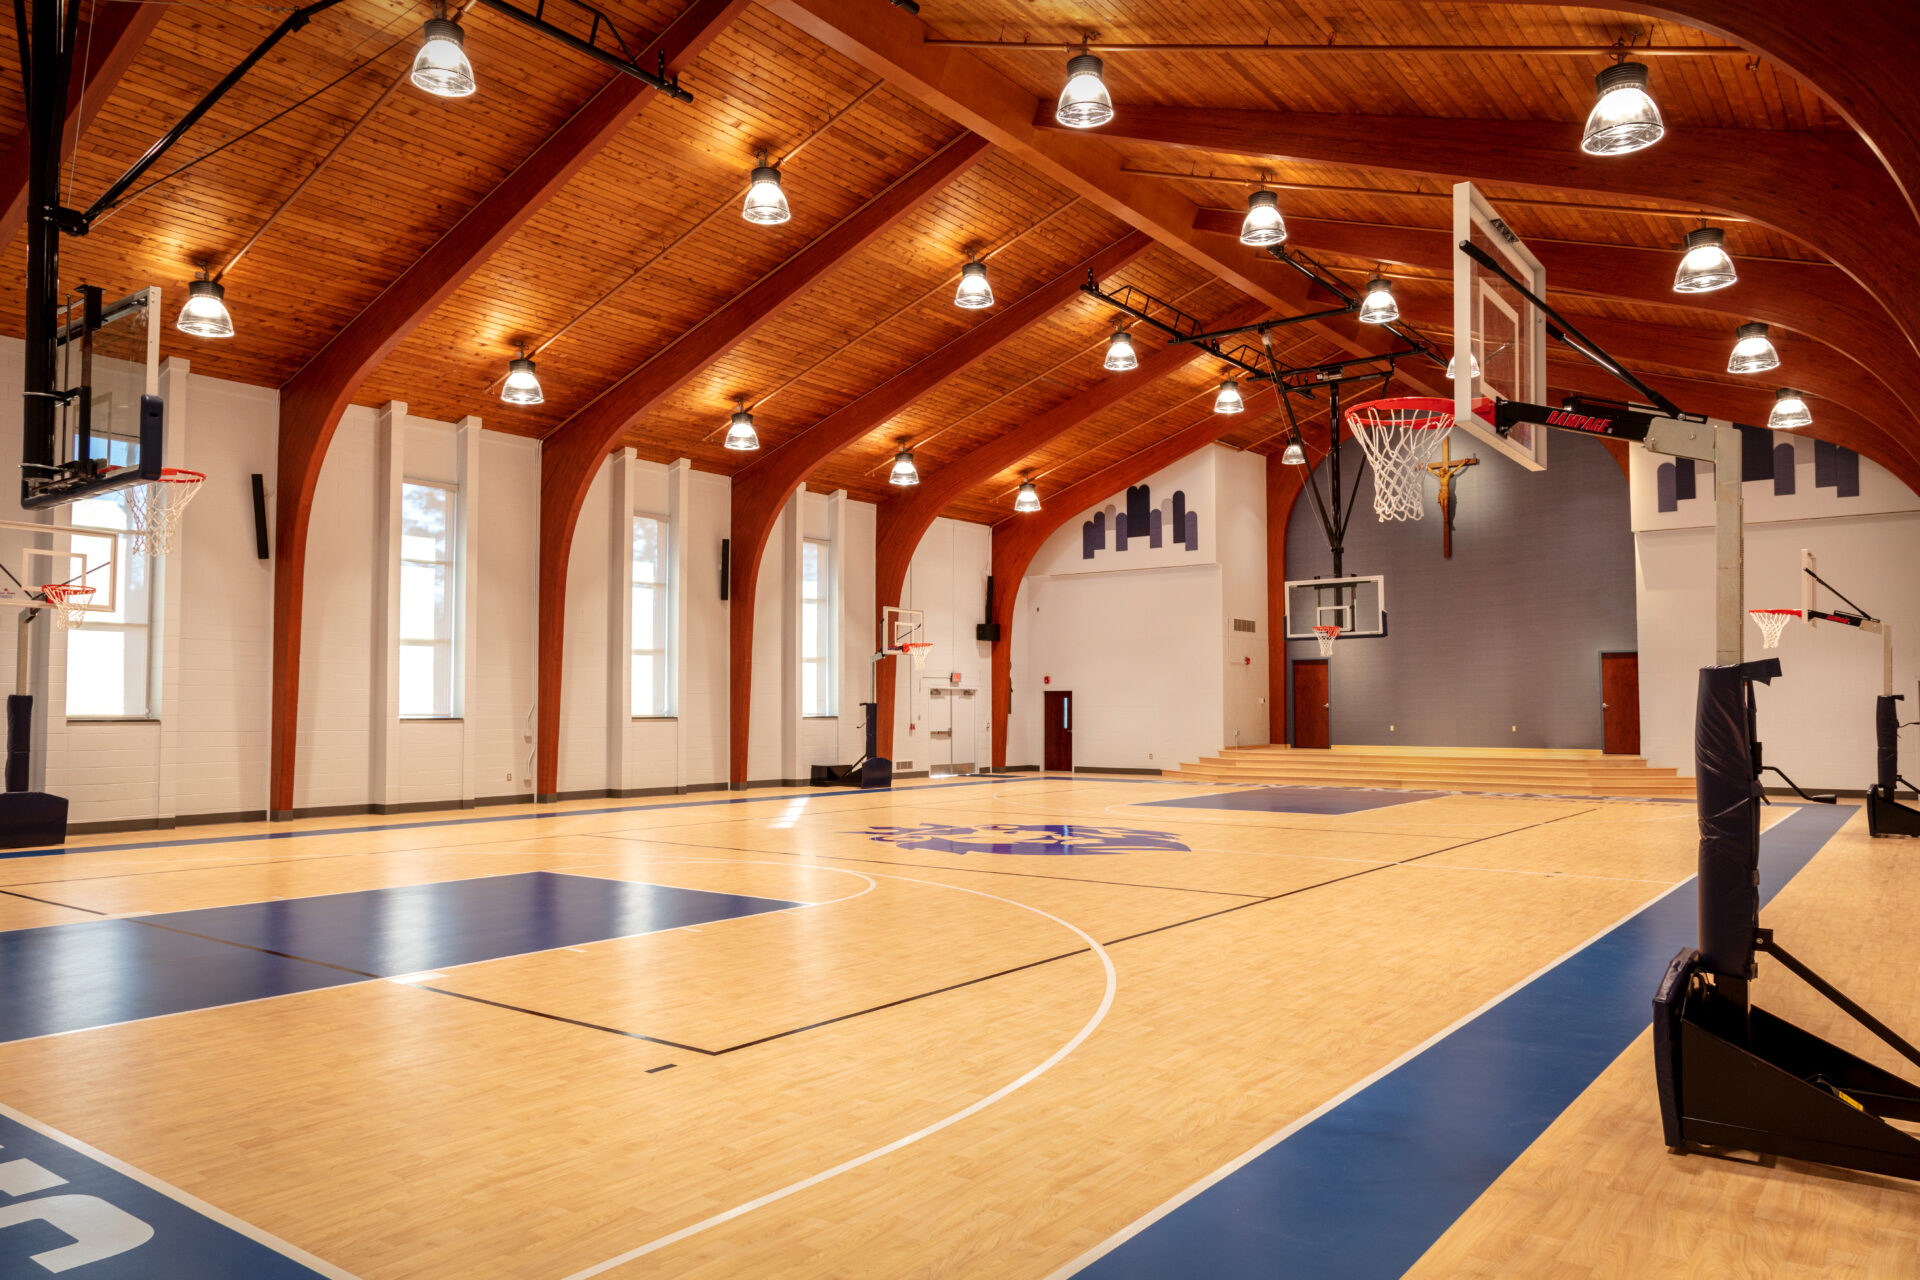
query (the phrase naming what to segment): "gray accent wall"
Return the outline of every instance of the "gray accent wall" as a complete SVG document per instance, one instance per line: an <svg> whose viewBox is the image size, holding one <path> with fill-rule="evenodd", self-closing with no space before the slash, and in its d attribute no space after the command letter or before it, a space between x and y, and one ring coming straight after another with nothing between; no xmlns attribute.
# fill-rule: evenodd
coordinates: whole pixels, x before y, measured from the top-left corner
<svg viewBox="0 0 1920 1280"><path fill-rule="evenodd" d="M1347 539L1344 575L1386 575L1387 637L1338 641L1330 661L1331 741L1337 745L1594 748L1602 746L1599 654L1636 650L1635 573L1627 478L1599 442L1557 432L1549 445L1549 469L1531 473L1462 431L1452 438L1452 456L1480 459L1457 477L1453 558L1443 558L1437 482L1429 476L1425 517L1417 522L1379 522L1372 512L1372 476L1362 478ZM1310 499L1304 493L1293 509L1287 531L1287 579L1331 576L1331 555ZM1288 642L1288 697L1292 661L1319 657L1315 641ZM1342 471L1348 487L1363 456L1351 440L1343 446Z"/></svg>

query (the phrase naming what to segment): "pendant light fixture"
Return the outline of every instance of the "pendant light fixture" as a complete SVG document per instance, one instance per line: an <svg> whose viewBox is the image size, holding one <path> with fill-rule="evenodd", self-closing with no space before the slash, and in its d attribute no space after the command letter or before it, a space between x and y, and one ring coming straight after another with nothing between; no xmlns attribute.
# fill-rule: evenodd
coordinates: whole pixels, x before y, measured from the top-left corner
<svg viewBox="0 0 1920 1280"><path fill-rule="evenodd" d="M726 449L734 451L754 451L759 449L760 445L754 425L753 415L745 410L743 400L736 398L736 411L732 414L729 427L723 442Z"/></svg>
<svg viewBox="0 0 1920 1280"><path fill-rule="evenodd" d="M535 361L526 357L525 348L520 346L518 357L510 361L508 374L501 391L501 400L506 403L520 405L536 405L544 402L543 392L537 377Z"/></svg>
<svg viewBox="0 0 1920 1280"><path fill-rule="evenodd" d="M781 187L781 171L767 164L767 152L762 150L758 153L759 165L752 170L749 190L745 198L742 215L747 222L764 225L775 225L787 222L791 216L790 207Z"/></svg>
<svg viewBox="0 0 1920 1280"><path fill-rule="evenodd" d="M1796 389L1781 388L1776 391L1776 402L1770 413L1768 427L1778 430L1790 430L1811 425L1813 418L1809 408L1802 396Z"/></svg>
<svg viewBox="0 0 1920 1280"><path fill-rule="evenodd" d="M1213 407L1214 413L1227 414L1241 413L1244 409L1244 402L1237 381L1228 378L1220 384Z"/></svg>
<svg viewBox="0 0 1920 1280"><path fill-rule="evenodd" d="M464 31L458 24L442 16L437 16L424 23L423 42L412 65L410 79L416 87L432 95L447 98L464 98L475 93L476 85L472 66L463 49Z"/></svg>
<svg viewBox="0 0 1920 1280"><path fill-rule="evenodd" d="M955 306L966 309L978 309L993 306L995 299L987 278L986 267L982 261L975 260L965 263L955 297Z"/></svg>
<svg viewBox="0 0 1920 1280"><path fill-rule="evenodd" d="M912 451L903 448L896 455L889 478L889 483L896 486L906 487L916 485L920 482Z"/></svg>
<svg viewBox="0 0 1920 1280"><path fill-rule="evenodd" d="M1014 510L1018 513L1033 513L1041 510L1041 502L1033 481L1028 480L1021 482L1014 504Z"/></svg>
<svg viewBox="0 0 1920 1280"><path fill-rule="evenodd" d="M1239 237L1241 242L1250 246L1265 247L1280 244L1287 239L1286 225L1278 207L1277 194L1271 190L1259 189L1250 194Z"/></svg>
<svg viewBox="0 0 1920 1280"><path fill-rule="evenodd" d="M206 338L230 338L235 334L231 316L224 302L224 287L209 275L209 262L200 263L201 278L190 282L189 295L177 319L177 328L189 335Z"/></svg>
<svg viewBox="0 0 1920 1280"><path fill-rule="evenodd" d="M1768 371L1780 366L1779 356L1769 337L1769 326L1764 323L1747 323L1739 326L1736 332L1736 342L1730 355L1727 372L1737 374L1748 374Z"/></svg>
<svg viewBox="0 0 1920 1280"><path fill-rule="evenodd" d="M1586 122L1581 145L1582 151L1594 155L1622 155L1643 149L1660 140L1664 133L1664 123L1657 105L1647 90L1648 70L1645 65L1621 61L1601 71L1595 78L1597 99Z"/></svg>
<svg viewBox="0 0 1920 1280"><path fill-rule="evenodd" d="M1306 457L1300 444L1296 441L1289 441L1281 457L1282 464L1292 466L1302 466L1306 464Z"/></svg>
<svg viewBox="0 0 1920 1280"><path fill-rule="evenodd" d="M1397 321L1400 315L1389 281L1376 276L1367 282L1364 296L1356 316L1357 321L1372 324L1385 324Z"/></svg>
<svg viewBox="0 0 1920 1280"><path fill-rule="evenodd" d="M1724 249L1724 231L1704 226L1686 234L1684 244L1685 254L1676 272L1674 291L1684 293L1704 293L1728 287L1738 280L1733 261Z"/></svg>
<svg viewBox="0 0 1920 1280"><path fill-rule="evenodd" d="M1445 371L1445 377L1450 380L1457 378L1457 356L1450 356ZM1481 366L1476 354L1469 351L1471 376L1477 378L1482 376Z"/></svg>
<svg viewBox="0 0 1920 1280"><path fill-rule="evenodd" d="M1103 82L1103 61L1086 50L1083 43L1083 52L1071 58L1067 65L1067 81L1060 94L1056 114L1059 123L1074 128L1085 129L1098 127L1109 122L1114 114L1111 98Z"/></svg>
<svg viewBox="0 0 1920 1280"><path fill-rule="evenodd" d="M1138 367L1138 359L1129 331L1117 330L1111 335L1110 344L1104 362L1104 368L1109 371L1118 372L1130 371Z"/></svg>

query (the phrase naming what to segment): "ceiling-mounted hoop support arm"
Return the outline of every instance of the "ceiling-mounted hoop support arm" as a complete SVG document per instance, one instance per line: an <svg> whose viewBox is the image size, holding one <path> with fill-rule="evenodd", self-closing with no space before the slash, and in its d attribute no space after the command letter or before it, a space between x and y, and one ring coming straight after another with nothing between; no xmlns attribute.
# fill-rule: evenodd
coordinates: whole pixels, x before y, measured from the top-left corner
<svg viewBox="0 0 1920 1280"><path fill-rule="evenodd" d="M1087 281L1081 285L1081 291L1167 335L1170 342L1188 341L1198 330L1198 321L1186 313L1132 285L1125 285L1114 291L1104 289L1089 270ZM1230 352L1214 340L1201 343L1210 354L1239 370L1251 379L1261 381L1269 380L1270 375L1255 362L1237 353L1251 348L1241 347ZM1169 313L1176 319L1172 322L1163 319L1150 308Z"/></svg>
<svg viewBox="0 0 1920 1280"><path fill-rule="evenodd" d="M582 39L546 21L544 17L547 0L539 0L531 14L504 0L475 0L479 4L521 23L557 42L571 48L645 84L668 97L687 103L694 102L693 95L680 87L677 77L667 76L664 51L658 54L657 71L649 71L640 66L611 17L584 0L560 0L592 16L593 23L586 38ZM595 41L603 24L619 48L619 54L600 48Z"/></svg>

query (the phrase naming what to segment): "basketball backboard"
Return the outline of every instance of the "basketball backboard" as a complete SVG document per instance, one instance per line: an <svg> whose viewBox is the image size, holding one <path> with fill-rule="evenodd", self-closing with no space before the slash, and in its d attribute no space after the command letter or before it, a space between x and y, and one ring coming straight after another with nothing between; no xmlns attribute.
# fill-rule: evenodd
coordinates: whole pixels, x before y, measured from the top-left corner
<svg viewBox="0 0 1920 1280"><path fill-rule="evenodd" d="M923 611L893 606L883 606L882 613L878 652L884 655L898 655L906 652L905 645L925 643Z"/></svg>
<svg viewBox="0 0 1920 1280"><path fill-rule="evenodd" d="M1387 616L1384 603L1384 576L1370 576L1290 580L1285 583L1286 603L1284 639L1289 640L1314 640L1316 626L1339 626L1341 639L1379 637L1387 635Z"/></svg>
<svg viewBox="0 0 1920 1280"><path fill-rule="evenodd" d="M1532 471L1546 467L1546 429L1530 424L1515 424L1505 436L1475 406L1488 399L1514 400L1532 404L1547 404L1545 315L1507 281L1458 247L1463 242L1473 244L1540 298L1548 297L1544 267L1470 181L1454 185L1454 268L1452 377L1456 424Z"/></svg>
<svg viewBox="0 0 1920 1280"><path fill-rule="evenodd" d="M0 520L0 542L20 549L0 566L0 608L26 609L41 608L40 589L47 584L69 584L93 588L93 596L69 606L89 613L112 614L118 609L118 588L124 574L114 570L126 548L127 530L107 527L44 524Z"/></svg>

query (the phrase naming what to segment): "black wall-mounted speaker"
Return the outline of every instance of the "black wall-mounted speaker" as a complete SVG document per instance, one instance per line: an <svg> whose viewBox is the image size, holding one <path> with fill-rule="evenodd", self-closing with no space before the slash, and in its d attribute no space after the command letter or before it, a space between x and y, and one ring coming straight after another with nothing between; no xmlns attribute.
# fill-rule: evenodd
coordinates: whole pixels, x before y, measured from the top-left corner
<svg viewBox="0 0 1920 1280"><path fill-rule="evenodd" d="M251 480L257 558L263 560L270 559L270 551L264 487L264 476L260 473L252 473Z"/></svg>
<svg viewBox="0 0 1920 1280"><path fill-rule="evenodd" d="M730 539L723 539L721 544L719 596L722 601L727 601L730 597Z"/></svg>
<svg viewBox="0 0 1920 1280"><path fill-rule="evenodd" d="M998 643L1000 639L1001 629L999 624L993 620L994 604L994 580L991 574L986 577L985 606L985 621L976 625L976 642Z"/></svg>

